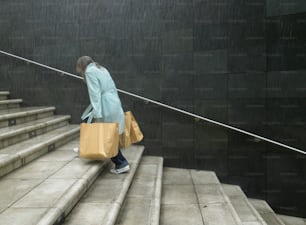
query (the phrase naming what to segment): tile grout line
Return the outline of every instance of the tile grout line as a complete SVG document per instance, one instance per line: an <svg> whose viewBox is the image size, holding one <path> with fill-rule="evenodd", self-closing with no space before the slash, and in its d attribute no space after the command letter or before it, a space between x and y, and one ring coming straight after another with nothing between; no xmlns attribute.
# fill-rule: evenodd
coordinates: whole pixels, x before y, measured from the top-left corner
<svg viewBox="0 0 306 225"><path fill-rule="evenodd" d="M202 221L203 225L205 225L203 213L202 212L200 203L197 191L195 185L193 178L191 174L191 170L189 168L188 171L191 178L192 184L194 190L195 196L196 194L197 203L201 216Z"/></svg>

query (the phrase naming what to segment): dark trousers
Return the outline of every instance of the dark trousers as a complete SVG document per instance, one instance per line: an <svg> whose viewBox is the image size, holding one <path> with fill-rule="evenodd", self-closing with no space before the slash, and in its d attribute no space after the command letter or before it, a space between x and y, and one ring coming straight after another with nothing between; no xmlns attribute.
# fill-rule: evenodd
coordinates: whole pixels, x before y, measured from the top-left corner
<svg viewBox="0 0 306 225"><path fill-rule="evenodd" d="M127 165L128 165L128 161L126 159L123 155L119 147L118 152L118 154L114 157L111 158L112 162L116 165L116 168L121 168ZM87 121L87 117L84 121L86 123Z"/></svg>
<svg viewBox="0 0 306 225"><path fill-rule="evenodd" d="M112 158L111 157L112 162L116 165L116 168L121 168L127 165L128 165L128 161L126 159L123 155L120 149L119 148L118 152L117 156L116 156Z"/></svg>

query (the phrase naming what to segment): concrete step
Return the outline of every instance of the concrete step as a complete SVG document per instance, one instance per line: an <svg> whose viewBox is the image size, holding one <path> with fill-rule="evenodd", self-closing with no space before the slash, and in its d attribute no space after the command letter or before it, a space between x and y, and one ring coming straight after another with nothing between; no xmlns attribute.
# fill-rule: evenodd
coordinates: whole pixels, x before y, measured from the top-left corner
<svg viewBox="0 0 306 225"><path fill-rule="evenodd" d="M68 125L70 117L72 116L66 115L53 115L53 116L40 119L22 124L17 125L3 128L0 128L0 149L19 142L35 137L39 135L64 126Z"/></svg>
<svg viewBox="0 0 306 225"><path fill-rule="evenodd" d="M53 115L55 110L55 107L23 107L19 108L9 109L0 110L0 128L9 126L16 125L32 121L42 118L48 117Z"/></svg>
<svg viewBox="0 0 306 225"><path fill-rule="evenodd" d="M295 217L283 215L278 215L276 216L286 224L284 225L306 225L306 219L304 218Z"/></svg>
<svg viewBox="0 0 306 225"><path fill-rule="evenodd" d="M19 108L21 103L22 103L23 100L21 99L9 99L7 100L0 100L0 109L4 109Z"/></svg>
<svg viewBox="0 0 306 225"><path fill-rule="evenodd" d="M131 225L135 224L148 225L159 225L160 205L162 182L163 158L159 157L154 157L146 156L142 158L124 202L123 204L116 222L116 225Z"/></svg>
<svg viewBox="0 0 306 225"><path fill-rule="evenodd" d="M10 92L6 91L0 91L0 100L4 100L8 99L8 95L9 97Z"/></svg>
<svg viewBox="0 0 306 225"><path fill-rule="evenodd" d="M79 125L68 125L63 127L56 129L47 133L33 138L13 145L7 147L0 150L0 177L5 175L18 168L28 163L42 155L53 150L66 143L72 139L79 136Z"/></svg>
<svg viewBox="0 0 306 225"><path fill-rule="evenodd" d="M160 224L163 225L186 225L184 224L201 225L205 224L214 225L238 225L242 224L229 199L224 192L222 187L217 177L214 172L171 168L165 167L163 173L163 188Z"/></svg>
<svg viewBox="0 0 306 225"><path fill-rule="evenodd" d="M118 175L112 174L107 171L114 165L110 164L107 170L103 171L96 181L88 191L82 198L66 219L65 225L83 225L87 224L94 225L111 225L115 224L115 222L130 185L132 181L142 155L144 147L142 146L132 146L122 151L124 155L130 163L131 169L128 173Z"/></svg>
<svg viewBox="0 0 306 225"><path fill-rule="evenodd" d="M63 146L56 150L45 155L25 166L0 179L0 188L1 192L0 199L0 218L1 224L12 225L47 225L60 224L67 214L75 205L86 191L91 185L109 161L93 161L81 159L72 151L72 147L80 146L77 138L73 142ZM90 214L95 218L99 215Z"/></svg>
<svg viewBox="0 0 306 225"><path fill-rule="evenodd" d="M243 224L262 225L268 225L253 206L248 200L244 193L239 186L226 184L222 184L223 189L225 193L229 198L234 208Z"/></svg>
<svg viewBox="0 0 306 225"><path fill-rule="evenodd" d="M254 199L248 198L249 201L258 212L264 220L268 225L285 225L285 223L280 219L277 216L274 212L272 208L268 205L266 201L257 199Z"/></svg>

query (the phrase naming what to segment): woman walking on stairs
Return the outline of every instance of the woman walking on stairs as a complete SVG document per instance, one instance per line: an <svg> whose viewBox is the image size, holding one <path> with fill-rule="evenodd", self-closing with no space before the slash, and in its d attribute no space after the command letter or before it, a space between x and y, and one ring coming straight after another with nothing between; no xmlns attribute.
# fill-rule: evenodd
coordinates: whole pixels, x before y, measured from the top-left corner
<svg viewBox="0 0 306 225"><path fill-rule="evenodd" d="M87 85L90 102L89 106L86 109L81 116L82 120L90 123L93 119L95 123L96 122L114 122L119 124L119 135L123 133L124 129L124 124L125 118L120 99L118 95L117 89L113 80L110 74L106 68L93 61L91 57L87 56L81 56L77 61L76 69L79 74L84 78L84 81ZM119 147L117 156L111 158L112 162L115 164L115 168L109 171L116 174L119 174L130 171L130 167L128 162L124 156Z"/></svg>

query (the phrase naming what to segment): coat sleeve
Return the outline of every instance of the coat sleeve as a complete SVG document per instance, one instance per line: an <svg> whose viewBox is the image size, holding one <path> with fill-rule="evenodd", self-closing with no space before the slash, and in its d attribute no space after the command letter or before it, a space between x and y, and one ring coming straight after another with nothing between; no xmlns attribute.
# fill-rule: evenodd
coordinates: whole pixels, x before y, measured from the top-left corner
<svg viewBox="0 0 306 225"><path fill-rule="evenodd" d="M89 71L85 73L86 79L86 80L88 91L89 96L91 104L93 108L92 113L93 118L100 118L102 117L101 102L101 93L98 80L93 73L94 72Z"/></svg>
<svg viewBox="0 0 306 225"><path fill-rule="evenodd" d="M86 108L81 116L81 119L84 120L90 115L93 108L91 104L89 104L87 108Z"/></svg>

